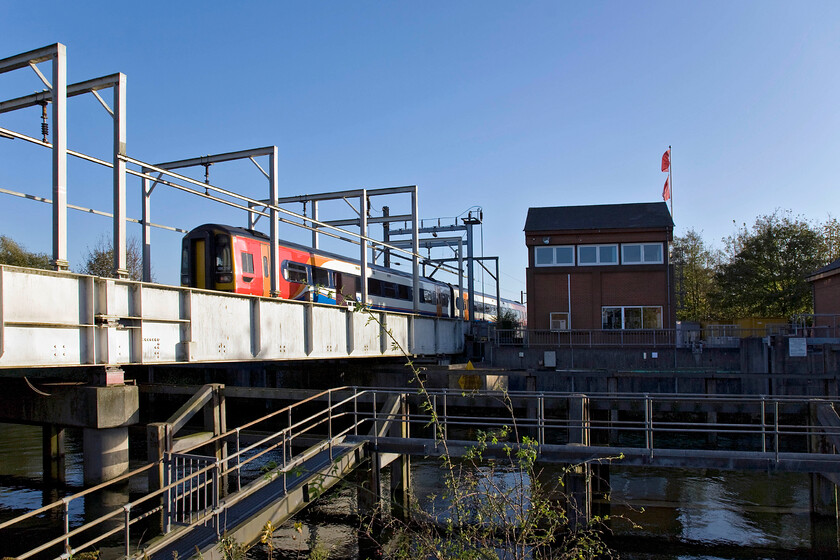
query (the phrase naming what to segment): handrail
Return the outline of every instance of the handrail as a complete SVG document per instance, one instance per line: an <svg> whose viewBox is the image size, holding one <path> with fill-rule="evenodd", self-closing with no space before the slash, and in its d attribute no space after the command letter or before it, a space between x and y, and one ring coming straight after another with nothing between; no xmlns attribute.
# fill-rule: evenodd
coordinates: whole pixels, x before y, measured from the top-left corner
<svg viewBox="0 0 840 560"><path fill-rule="evenodd" d="M131 518L131 513L147 502L167 497L174 489L180 500L194 492L215 491L211 510L208 500L197 512L200 520L193 522L191 512L186 528L206 521L208 515L217 520L218 514L245 498L242 486L222 500L218 499L219 477L234 474L241 478L243 468L269 453L283 448L282 464L273 470L274 477L282 475L285 489L286 475L326 449L332 454L334 446L352 434L366 434L362 426L371 425L376 429L363 438L379 440L379 424L386 421L425 425L435 416L443 425L443 434L457 428L472 429L479 425L488 430L514 422L517 429L536 430L538 445L566 441L569 429L588 434L607 431L633 436L622 447L641 449L651 457L664 446L663 438L672 433L700 435L723 434L740 437L759 437L761 442L751 440L758 451L737 450L772 457L778 462L792 454L783 447L810 437L840 434L840 426L809 426L786 421L784 415L815 402L834 404L840 402L840 398L798 396L613 393L530 392L524 391L484 391L469 393L443 388L426 390L426 395L412 394L412 401L428 397L432 411L417 410L404 418L401 413L381 412L377 404L387 404L389 396L407 394L405 389L341 387L318 392L300 401L228 431L178 454L167 453L163 460L148 464L116 478L0 524L1 530L63 505L67 530L60 535L17 557L24 559L63 543L70 554L123 531L128 537L131 525L161 509L157 507ZM222 458L195 455L195 459L211 461L207 465L178 477L157 489L93 520L71 529L69 525L69 504L76 499L142 474L177 456L185 457L198 448L220 442L229 442L234 437L237 451ZM529 399L538 399L527 418L493 417L452 413L457 399L472 397L495 399L518 406ZM738 405L753 415L760 414L758 421L718 421L716 416L707 417L703 422L680 421L656 416L663 410L669 410L679 401L702 406L704 412L715 412L714 407ZM640 417L604 419L571 417L569 400L585 399L587 407L609 406L614 410L636 410ZM284 415L289 417L289 424L244 447L239 444L244 430ZM109 527L78 548L70 548L70 539L121 515L126 518L118 527ZM319 432L324 440L296 454L291 453L291 444L296 438ZM291 414L298 407L325 397L326 404L295 422ZM814 460L829 461L840 471L840 456L808 452ZM547 410L567 409L567 417L548 418ZM699 453L718 451L714 443L695 449Z"/></svg>

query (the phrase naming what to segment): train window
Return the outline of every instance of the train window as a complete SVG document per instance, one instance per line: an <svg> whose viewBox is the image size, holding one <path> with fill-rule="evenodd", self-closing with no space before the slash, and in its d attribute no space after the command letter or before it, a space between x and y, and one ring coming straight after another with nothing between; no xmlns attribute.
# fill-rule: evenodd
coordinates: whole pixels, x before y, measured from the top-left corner
<svg viewBox="0 0 840 560"><path fill-rule="evenodd" d="M217 272L232 272L232 263L230 241L230 236L223 234L217 234L215 237L215 267Z"/></svg>
<svg viewBox="0 0 840 560"><path fill-rule="evenodd" d="M444 306L448 306L450 301L450 298L448 294L444 293L442 293L440 298L441 300L441 304Z"/></svg>
<svg viewBox="0 0 840 560"><path fill-rule="evenodd" d="M435 295L432 291L424 289L421 293L421 301L424 303L435 303Z"/></svg>
<svg viewBox="0 0 840 560"><path fill-rule="evenodd" d="M368 294L371 296L381 296L382 292L381 281L377 279L371 278L368 281Z"/></svg>
<svg viewBox="0 0 840 560"><path fill-rule="evenodd" d="M291 261L287 261L284 263L285 269L285 274L286 278L289 282L300 283L304 284L308 282L308 274L306 265Z"/></svg>
<svg viewBox="0 0 840 560"><path fill-rule="evenodd" d="M398 298L403 300L407 300L409 301L413 299L412 294L412 290L409 286L403 285L398 285Z"/></svg>
<svg viewBox="0 0 840 560"><path fill-rule="evenodd" d="M312 271L313 279L312 283L319 286L326 287L334 287L334 282L332 282L332 276L331 271L318 267L312 267Z"/></svg>
<svg viewBox="0 0 840 560"><path fill-rule="evenodd" d="M254 262L252 254L243 252L241 254L242 274L254 274Z"/></svg>
<svg viewBox="0 0 840 560"><path fill-rule="evenodd" d="M186 239L182 247L181 275L189 275L190 271L189 250L188 243Z"/></svg>
<svg viewBox="0 0 840 560"><path fill-rule="evenodd" d="M269 270L268 257L263 256L262 258L263 264L263 276L266 278L270 277L269 276Z"/></svg>
<svg viewBox="0 0 840 560"><path fill-rule="evenodd" d="M382 297L397 298L397 284L390 282L382 282Z"/></svg>

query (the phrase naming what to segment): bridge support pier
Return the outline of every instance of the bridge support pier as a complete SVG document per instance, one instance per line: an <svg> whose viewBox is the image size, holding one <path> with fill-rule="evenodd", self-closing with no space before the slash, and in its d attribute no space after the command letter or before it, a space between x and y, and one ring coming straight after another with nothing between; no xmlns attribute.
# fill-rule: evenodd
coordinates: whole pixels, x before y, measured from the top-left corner
<svg viewBox="0 0 840 560"><path fill-rule="evenodd" d="M706 395L712 395L716 394L717 380L710 378L705 378L705 391ZM706 417L707 424L712 425L717 424L718 420L718 413L713 409L706 413ZM707 436L707 439L710 444L717 444L717 430L710 430Z"/></svg>
<svg viewBox="0 0 840 560"><path fill-rule="evenodd" d="M83 431L84 470L84 484L89 485L94 485L114 478L128 471L129 465L128 429L124 427L100 429L85 428Z"/></svg>
<svg viewBox="0 0 840 560"><path fill-rule="evenodd" d="M370 449L368 453L369 462L367 468L358 469L358 485L357 498L359 513L362 518L377 516L380 507L382 498L380 470L381 468L381 459L380 455L377 451Z"/></svg>
<svg viewBox="0 0 840 560"><path fill-rule="evenodd" d="M589 464L571 465L564 475L564 487L566 494L564 500L569 530L574 531L585 528L592 516L592 471Z"/></svg>
<svg viewBox="0 0 840 560"><path fill-rule="evenodd" d="M591 510L592 514L603 518L609 516L611 511L611 504L610 499L611 495L610 476L610 463L595 463L590 466L592 475L591 478L591 489L592 495Z"/></svg>
<svg viewBox="0 0 840 560"><path fill-rule="evenodd" d="M406 454L402 454L390 464L391 472L390 485L391 507L392 515L405 521L410 515L410 457ZM399 437L406 439L410 437L410 430L408 420L408 404L405 395L400 395L400 410L399 417L391 425L390 432L392 436Z"/></svg>
<svg viewBox="0 0 840 560"><path fill-rule="evenodd" d="M43 474L43 479L46 484L55 483L63 485L66 481L65 456L65 431L63 427L52 425L43 425L42 430Z"/></svg>

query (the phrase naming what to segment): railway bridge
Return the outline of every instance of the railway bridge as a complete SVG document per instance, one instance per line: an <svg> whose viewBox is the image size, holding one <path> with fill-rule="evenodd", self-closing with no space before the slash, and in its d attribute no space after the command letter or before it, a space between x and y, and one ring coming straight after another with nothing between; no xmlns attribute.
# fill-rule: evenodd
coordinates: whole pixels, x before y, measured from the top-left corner
<svg viewBox="0 0 840 560"><path fill-rule="evenodd" d="M539 461L580 465L567 474L566 491L575 493L581 516L590 514L594 484L600 494L608 489L610 464L623 465L813 473L812 510L816 513L836 513L833 497L840 477L840 420L832 400L797 397L750 397L694 395L594 394L521 392L472 392L433 389L414 391L345 387L315 393L230 430L225 425L225 398L268 398L271 390L254 395L240 389L210 384L199 388L169 420L148 425L150 461L142 467L1 524L0 541L7 542L17 529L36 523L53 523L55 535L42 543L25 542L11 552L16 558L59 558L96 547L104 558L167 558L192 555L198 549L206 559L221 555L215 546L223 535L246 545L258 541L267 521L278 525L356 470L360 509L372 509L387 502L378 473L384 466L391 465L391 506L405 512L410 491L409 456L463 455L476 446L476 424L490 432L503 426L515 426L516 439L486 446L483 456L504 456L508 445L516 448L528 433ZM78 521L69 515L81 501L95 503L97 494L110 493L107 508ZM204 411L215 428L202 433L184 430L189 418ZM149 386L145 391L167 393L171 388ZM284 390L276 390L275 398L290 399ZM133 498L124 488L135 488ZM679 415L690 410L695 416Z"/></svg>
<svg viewBox="0 0 840 560"><path fill-rule="evenodd" d="M463 320L259 297L75 274L0 265L0 377L57 376L66 368L82 368L93 373L90 385L37 388L28 383L20 391L0 390L0 421L36 424L45 426L45 455L52 458L53 467L45 469L59 476L64 427L83 427L85 444L85 481L94 484L117 476L128 470L128 427L139 419L139 388L125 382L123 367L131 365L175 365L352 359L395 358L407 355L454 355L464 351Z"/></svg>

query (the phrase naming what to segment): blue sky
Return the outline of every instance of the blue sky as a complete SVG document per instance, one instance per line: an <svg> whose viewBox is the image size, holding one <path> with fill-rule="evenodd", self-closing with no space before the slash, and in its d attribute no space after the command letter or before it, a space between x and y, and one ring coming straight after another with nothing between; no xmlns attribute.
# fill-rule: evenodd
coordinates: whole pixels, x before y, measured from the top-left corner
<svg viewBox="0 0 840 560"><path fill-rule="evenodd" d="M664 177L658 162L667 145L673 145L674 209L677 235L693 227L716 245L739 224L781 207L819 222L836 214L840 78L835 70L840 56L840 4L833 2L262 2L28 3L0 0L0 58L61 41L67 46L69 83L120 71L128 76L128 155L155 162L271 145L280 147L280 186L282 195L417 184L420 189L420 214L425 219L458 216L474 205L483 207L483 254L502 258L502 295L519 298L527 260L522 229L528 207L660 201ZM0 187L50 197L49 153L34 145L0 139ZM0 194L0 230L35 251L51 252L49 206ZM211 220L244 225L244 215L178 193L155 192L152 220L186 229ZM107 159L110 145L110 120L92 96L69 100L69 147ZM73 204L110 210L110 170L70 160L67 198ZM70 212L70 266L77 269L88 247L111 231L108 219ZM259 172L249 163L211 168L212 183L263 198L267 187ZM177 283L179 235L158 230L153 234L155 275L160 282ZM0 100L43 89L32 71L0 75ZM39 109L0 115L0 126L35 136L40 131ZM139 180L129 179L129 216L139 217ZM300 241L301 234L284 229L285 236ZM138 226L130 225L129 235L139 236ZM337 205L332 216L347 217Z"/></svg>

